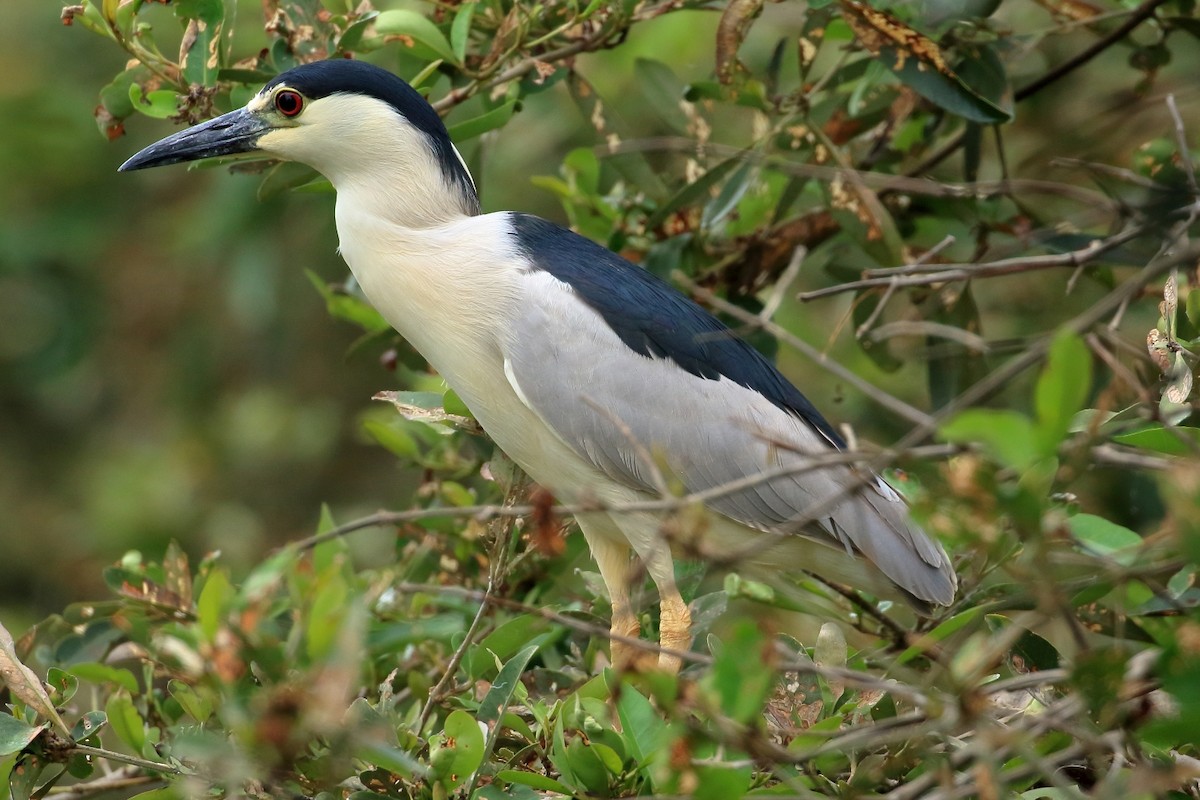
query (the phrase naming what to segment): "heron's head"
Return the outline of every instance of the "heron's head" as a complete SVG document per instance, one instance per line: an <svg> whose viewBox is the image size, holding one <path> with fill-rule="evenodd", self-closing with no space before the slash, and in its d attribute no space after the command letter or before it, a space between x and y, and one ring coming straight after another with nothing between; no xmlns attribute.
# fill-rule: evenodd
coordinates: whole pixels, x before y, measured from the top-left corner
<svg viewBox="0 0 1200 800"><path fill-rule="evenodd" d="M119 168L124 171L237 154L254 153L307 164L326 176L340 192L357 187L391 185L392 191L425 195L432 201L454 203L463 214L479 212L474 182L438 114L416 90L388 71L364 62L340 59L305 64L282 73L265 85L244 107L172 135L140 151Z"/></svg>

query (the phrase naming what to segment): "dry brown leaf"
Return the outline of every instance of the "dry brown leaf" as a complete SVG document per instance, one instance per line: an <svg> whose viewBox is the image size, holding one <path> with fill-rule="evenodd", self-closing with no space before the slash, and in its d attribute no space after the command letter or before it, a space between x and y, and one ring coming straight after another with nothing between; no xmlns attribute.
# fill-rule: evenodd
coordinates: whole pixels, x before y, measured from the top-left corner
<svg viewBox="0 0 1200 800"><path fill-rule="evenodd" d="M875 9L857 0L841 0L840 4L846 21L861 44L874 55L878 55L887 47L898 49L898 59L902 62L904 58L910 55L923 63L931 65L940 73L953 77L955 73L948 67L938 45L927 37L909 27L891 14Z"/></svg>
<svg viewBox="0 0 1200 800"><path fill-rule="evenodd" d="M533 509L531 516L532 527L531 538L534 548L543 556L556 557L565 553L565 540L563 536L563 524L554 511L554 498L549 491L539 486L533 489L529 499Z"/></svg>
<svg viewBox="0 0 1200 800"><path fill-rule="evenodd" d="M1098 16L1104 12L1100 8L1083 0L1033 0L1039 5L1043 7L1058 19L1078 21L1085 21Z"/></svg>
<svg viewBox="0 0 1200 800"><path fill-rule="evenodd" d="M69 738L71 734L71 730L60 717L41 681L31 670L20 661L17 655L13 638L4 626L0 623L0 677L8 687L11 693L43 717L51 721L59 731Z"/></svg>
<svg viewBox="0 0 1200 800"><path fill-rule="evenodd" d="M715 62L718 79L721 83L727 85L733 82L734 77L745 70L737 56L738 51L752 22L760 14L765 0L731 0L723 11L716 34Z"/></svg>
<svg viewBox="0 0 1200 800"><path fill-rule="evenodd" d="M394 391L382 391L375 394L371 399L393 404L399 414L406 419L431 423L448 423L454 427L469 433L479 434L483 432L476 420L465 416L450 414L439 408L426 408L404 402L399 399L400 395Z"/></svg>

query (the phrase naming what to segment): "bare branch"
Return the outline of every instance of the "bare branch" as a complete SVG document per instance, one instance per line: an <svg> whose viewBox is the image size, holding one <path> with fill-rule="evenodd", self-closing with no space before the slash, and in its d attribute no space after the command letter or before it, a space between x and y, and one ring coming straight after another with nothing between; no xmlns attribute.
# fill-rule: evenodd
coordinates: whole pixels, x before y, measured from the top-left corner
<svg viewBox="0 0 1200 800"><path fill-rule="evenodd" d="M1146 0L1138 6L1122 24L1084 50L1028 84L1015 91L1014 101L1019 102L1026 99L1081 67L1106 50L1119 42L1142 23L1154 15L1158 7L1164 4L1167 0Z"/></svg>

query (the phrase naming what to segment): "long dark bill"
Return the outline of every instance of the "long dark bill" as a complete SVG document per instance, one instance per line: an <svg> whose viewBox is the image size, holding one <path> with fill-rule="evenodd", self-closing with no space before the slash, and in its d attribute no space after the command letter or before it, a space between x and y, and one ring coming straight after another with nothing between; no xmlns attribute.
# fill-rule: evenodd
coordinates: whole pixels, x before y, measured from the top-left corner
<svg viewBox="0 0 1200 800"><path fill-rule="evenodd" d="M145 148L130 158L118 168L121 172L197 160L210 157L250 152L257 150L257 140L271 128L261 117L242 108L179 132Z"/></svg>

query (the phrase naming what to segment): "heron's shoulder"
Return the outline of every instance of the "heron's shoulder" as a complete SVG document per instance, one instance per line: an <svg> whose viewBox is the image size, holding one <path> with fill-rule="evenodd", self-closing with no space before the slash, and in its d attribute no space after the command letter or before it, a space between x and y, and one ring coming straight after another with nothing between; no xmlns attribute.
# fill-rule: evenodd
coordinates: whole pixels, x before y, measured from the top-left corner
<svg viewBox="0 0 1200 800"><path fill-rule="evenodd" d="M629 349L645 357L669 359L691 375L710 380L727 379L760 393L773 404L800 417L837 447L844 447L843 441L807 398L781 374L770 361L695 302L658 277L595 242L536 216L514 213L508 219L518 248L532 269L544 271L569 288L583 302L594 310Z"/></svg>

